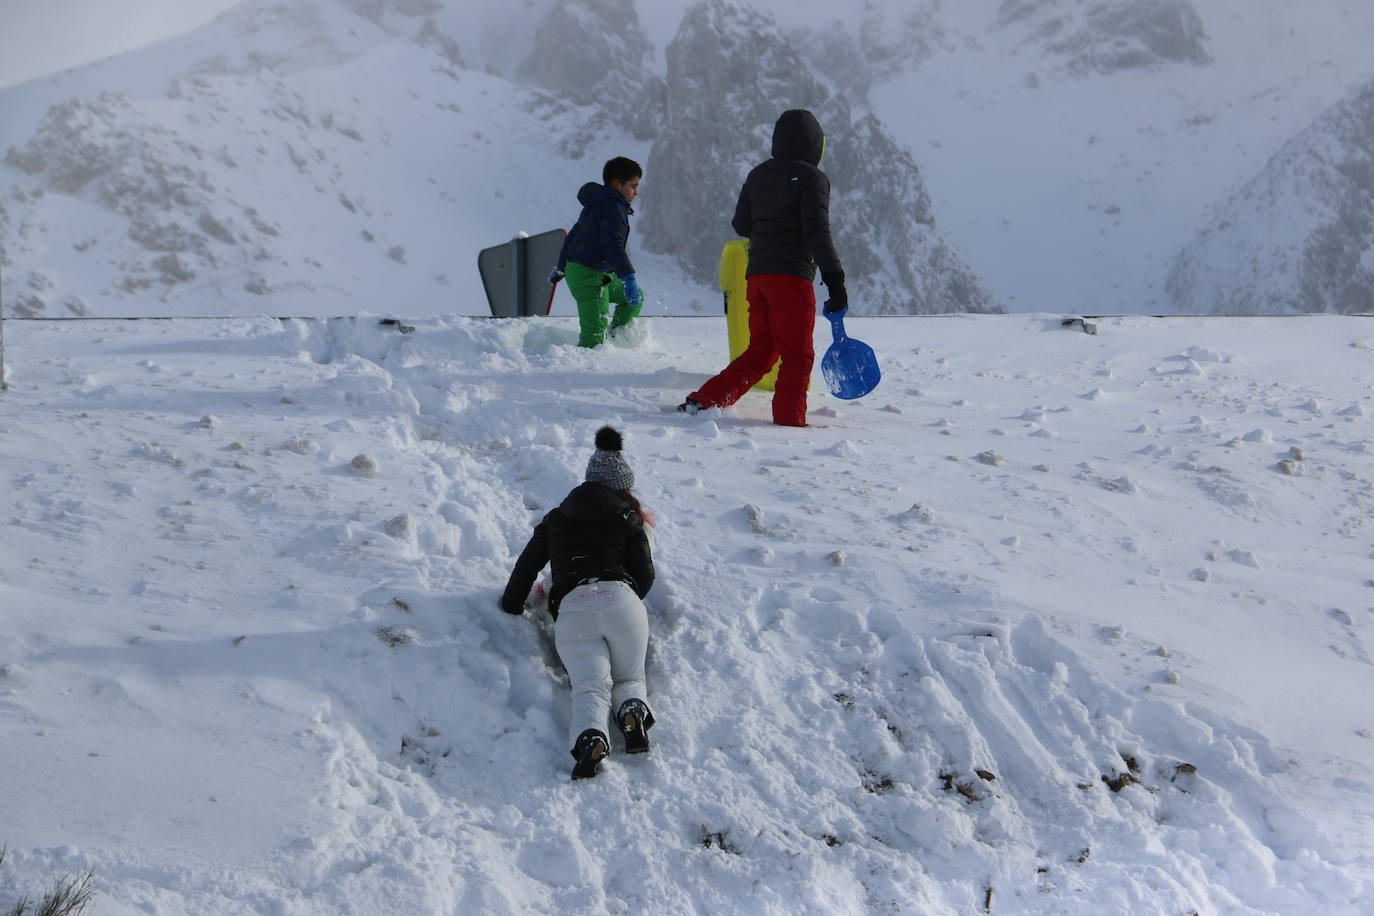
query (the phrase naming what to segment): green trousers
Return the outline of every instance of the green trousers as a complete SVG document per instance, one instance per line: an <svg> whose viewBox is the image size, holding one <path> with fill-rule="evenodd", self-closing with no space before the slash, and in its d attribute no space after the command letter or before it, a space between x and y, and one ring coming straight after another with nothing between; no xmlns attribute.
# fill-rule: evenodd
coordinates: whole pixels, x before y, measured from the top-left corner
<svg viewBox="0 0 1374 916"><path fill-rule="evenodd" d="M626 299L621 280L613 274L596 270L569 260L565 267L565 276L568 287L576 302L579 316L580 332L578 346L583 347L595 347L604 343L609 324L611 330L624 326L640 314L642 303L631 305ZM610 303L615 303L614 316L610 316Z"/></svg>

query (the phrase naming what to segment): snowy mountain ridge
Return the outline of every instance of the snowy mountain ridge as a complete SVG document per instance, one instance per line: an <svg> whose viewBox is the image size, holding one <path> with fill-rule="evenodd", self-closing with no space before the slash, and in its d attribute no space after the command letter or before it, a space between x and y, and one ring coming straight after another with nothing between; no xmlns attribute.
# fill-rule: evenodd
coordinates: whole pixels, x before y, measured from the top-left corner
<svg viewBox="0 0 1374 916"><path fill-rule="evenodd" d="M1250 282L1254 272L1243 263L1207 258L1196 276L1198 295L1167 282L1180 256L1220 207L1276 153L1374 75L1363 37L1374 32L1374 7L1321 1L1297 6L1276 0L1196 0L1192 3L998 3L977 1L939 9L942 39L913 71L885 73L868 91L873 108L920 163L943 231L961 248L974 272L1010 311L1135 312L1213 312L1206 290ZM1321 203L1292 196L1293 213L1274 212L1275 219L1303 221L1303 210ZM1292 274L1265 273L1266 294L1297 283ZM991 26L1012 11L1024 18Z"/></svg>
<svg viewBox="0 0 1374 916"><path fill-rule="evenodd" d="M651 312L705 313L719 308L712 267L729 230L723 219L747 167L766 154L768 124L788 104L815 104L829 124L836 228L851 270L856 312L1213 310L1206 291L1247 275L1229 259L1202 258L1166 285L1179 253L1256 168L1373 72L1355 37L1374 27L1374 11L1316 0L1300 15L1280 0L972 1L964 4L868 2L842 21L824 2L678 3L582 0L482 7L428 0L327 0L282 4L246 0L203 29L151 48L0 92L0 295L12 315L432 312L471 307L476 251L520 233L570 223L577 208L571 194L611 152L634 156L650 168L631 246L649 280ZM1266 275L1265 302L1299 280L1294 266ZM62 162L64 148L92 157L90 181ZM697 71L707 63L734 76L714 83Z"/></svg>
<svg viewBox="0 0 1374 916"><path fill-rule="evenodd" d="M1204 26L1193 0L1117 0L1111 3L1084 4L1075 0L1005 0L998 12L998 25L1023 31L1026 42L1042 44L1051 54L1064 57L1066 69L1077 75L1106 74L1122 70L1163 66L1173 63L1205 65L1212 61Z"/></svg>
<svg viewBox="0 0 1374 916"><path fill-rule="evenodd" d="M1276 154L1259 174L1220 207L1214 219L1181 254L1168 281L1176 300L1189 311L1224 314L1323 313L1374 314L1374 79L1355 90Z"/></svg>
<svg viewBox="0 0 1374 916"><path fill-rule="evenodd" d="M810 72L799 48L769 16L719 0L706 0L687 9L675 40L667 47L666 107L645 168L666 186L690 190L647 210L642 224L648 249L677 256L700 282L709 284L718 272L721 244L712 227L729 225L738 195L713 193L721 184L739 186L749 169L768 157L772 125L780 105L813 109L829 136L823 166L832 181L833 232L858 314L921 314L1001 311L944 235L939 232L921 173L910 155L897 145L882 122Z"/></svg>
<svg viewBox="0 0 1374 916"><path fill-rule="evenodd" d="M149 292L202 313L210 287L215 311L233 313L255 297L296 302L344 292L325 267L341 253L318 243L317 227L302 223L301 192L289 216L258 218L280 196L238 183L226 196L198 160L204 146L219 145L214 157L231 170L248 157L255 178L291 167L320 193L356 213L360 190L377 180L356 164L389 156L393 131L412 143L433 143L427 131L396 122L394 100L366 106L359 98L323 112L309 84L328 69L369 70L368 58L397 58L400 48L418 45L444 58L441 68L460 88L424 75L436 107L461 116L463 51L436 17L436 4L342 4L385 34L370 44L337 8L314 4L285 9L245 3L209 27L219 43L242 42L239 56L203 58L189 79L174 79L165 96L188 103L182 112L154 103L104 94L96 100L68 100L52 107L33 136L6 156L5 163L37 182L39 191L89 199L89 174L128 158L123 171L153 168L168 187L147 194L141 182L106 180L94 190L94 203L132 223L103 261L112 269L108 287L84 294L69 291L80 282L63 271L24 270L9 282L15 314L35 315L48 309L86 315L91 298L146 299ZM521 98L507 118L525 113L526 132L558 123L556 152L575 161L619 126L638 137L655 137L647 164L659 178L660 205L645 197L644 247L676 263L704 288L712 285L733 195L717 193L768 153L756 140L778 114L777 100L740 106L718 97L687 99L694 78L671 67L665 81L639 65L651 51L635 27L632 4L555 4L541 24L521 77L558 93L560 101ZM784 49L771 77L774 98L819 106L853 147L833 155L837 185L852 188L854 214L836 220L839 238L854 264L856 311L897 313L996 310L991 298L935 229L917 167L870 115L852 125L848 104L807 76L807 67L775 25L761 19L740 26ZM38 217L51 203L18 185L11 194L17 265L38 259L49 239L30 240ZM668 59L699 67L704 59L694 49L673 50L726 27L728 5L717 0L689 9ZM361 146L335 158L331 145L291 134L318 122ZM427 299L447 296L448 272L429 262L433 284L406 284ZM281 93L292 93L290 108L299 124L279 125L247 112L275 115ZM737 71L757 62L739 44L732 60L708 58L712 67ZM238 76L233 114L212 77ZM392 260L406 266L413 243L381 246ZM904 192L870 198L865 188L887 184ZM196 125L201 107L222 114L209 125ZM543 207L564 217L551 203L569 196L565 185ZM704 120L685 113L701 108L717 116ZM371 133L335 119L374 124ZM546 139L528 154L553 153ZM235 230L246 217L259 234ZM364 241L378 236L374 228L357 229ZM396 271L380 262L376 271L389 279ZM693 10L712 10L706 20L695 19ZM678 168L684 156L696 163L693 169ZM416 231L397 220L396 234ZM96 242L85 239L78 251L85 254ZM569 34L587 35L588 41L568 42ZM606 71L603 60L627 61ZM89 116L73 120L72 105ZM674 105L662 106L672 85ZM285 157L270 154L283 144Z"/></svg>
<svg viewBox="0 0 1374 916"><path fill-rule="evenodd" d="M548 129L553 109L544 98L464 67L463 52L441 21L417 16L425 4L355 4L367 17L332 2L289 5L242 3L203 30L144 52L187 74L152 88L136 54L110 62L113 91L52 103L26 136L21 122L7 122L5 173L20 180L8 186L0 226L6 237L5 297L10 314L233 314L245 311L302 314L398 310L449 311L476 280L476 251L530 228L526 216L543 211L550 222L566 219L584 170L562 154ZM491 155L496 137L519 148L512 154ZM102 74L77 72L64 78L78 82ZM381 77L406 72L404 81Z"/></svg>

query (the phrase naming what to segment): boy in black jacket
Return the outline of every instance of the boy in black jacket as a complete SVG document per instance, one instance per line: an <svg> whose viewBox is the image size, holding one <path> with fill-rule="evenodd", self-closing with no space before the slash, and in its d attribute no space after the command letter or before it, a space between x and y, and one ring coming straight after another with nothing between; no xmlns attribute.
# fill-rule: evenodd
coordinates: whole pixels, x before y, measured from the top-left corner
<svg viewBox="0 0 1374 916"><path fill-rule="evenodd" d="M633 200L637 197L642 171L638 163L623 156L608 161L603 168L603 184L588 182L579 191L577 197L583 208L576 223L565 240L556 269L549 276L550 285L565 277L577 304L580 326L579 346L591 348L602 344L606 338L609 306L613 302L617 305L609 326L613 332L638 316L643 304L643 294L626 251Z"/></svg>
<svg viewBox="0 0 1374 916"><path fill-rule="evenodd" d="M827 176L819 168L824 149L824 135L813 113L803 109L786 110L775 123L771 158L751 171L741 191L732 225L736 232L750 240L746 287L749 306L749 344L744 352L678 407L691 414L708 407L732 405L781 360L772 406L774 424L806 427L806 390L814 360L813 335L816 303L813 283L817 267L830 294L824 311L837 312L847 307L843 269L832 240L828 213L830 186Z"/></svg>

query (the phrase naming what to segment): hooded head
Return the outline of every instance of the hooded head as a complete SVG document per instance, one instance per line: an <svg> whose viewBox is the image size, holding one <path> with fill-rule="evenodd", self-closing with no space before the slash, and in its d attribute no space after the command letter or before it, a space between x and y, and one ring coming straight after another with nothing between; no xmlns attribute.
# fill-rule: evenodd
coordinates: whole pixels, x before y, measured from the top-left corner
<svg viewBox="0 0 1374 916"><path fill-rule="evenodd" d="M771 154L776 159L804 161L814 166L819 166L824 148L824 134L816 118L810 111L803 109L791 109L783 113L776 122L772 140Z"/></svg>
<svg viewBox="0 0 1374 916"><path fill-rule="evenodd" d="M635 480L633 472L621 454L622 444L621 433L608 426L600 429L595 436L596 450L591 457L588 464L585 478L587 482L600 484L612 490L629 490L634 486Z"/></svg>

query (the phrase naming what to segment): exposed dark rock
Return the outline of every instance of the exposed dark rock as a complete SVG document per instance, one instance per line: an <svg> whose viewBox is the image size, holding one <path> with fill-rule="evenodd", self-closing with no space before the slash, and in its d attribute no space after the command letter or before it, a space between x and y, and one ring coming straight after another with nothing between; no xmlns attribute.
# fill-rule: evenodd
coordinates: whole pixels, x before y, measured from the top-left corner
<svg viewBox="0 0 1374 916"><path fill-rule="evenodd" d="M423 47L433 50L455 71L467 68L463 56L456 41L448 31L433 18L427 19L415 36L416 43Z"/></svg>
<svg viewBox="0 0 1374 916"><path fill-rule="evenodd" d="M1039 45L1064 59L1069 71L1079 75L1180 64L1206 65L1211 60L1204 27L1192 0L1118 0L1104 3L1079 0L1005 0L998 12L999 26L1025 30L1027 44Z"/></svg>
<svg viewBox="0 0 1374 916"><path fill-rule="evenodd" d="M517 75L523 81L582 105L597 105L639 139L650 139L662 102L662 81L650 73L645 63L652 57L652 45L639 26L634 0L569 0L554 4L536 29L533 48Z"/></svg>

